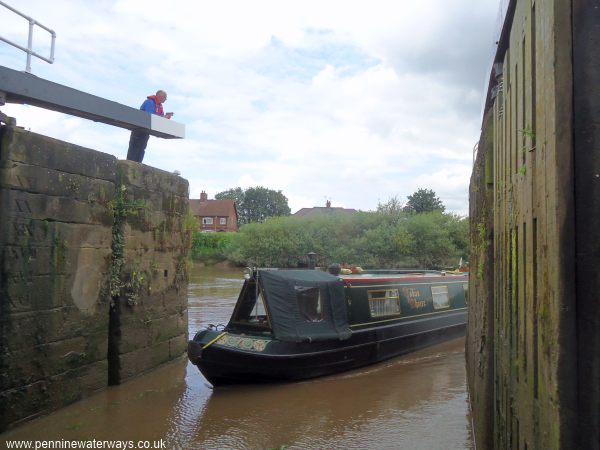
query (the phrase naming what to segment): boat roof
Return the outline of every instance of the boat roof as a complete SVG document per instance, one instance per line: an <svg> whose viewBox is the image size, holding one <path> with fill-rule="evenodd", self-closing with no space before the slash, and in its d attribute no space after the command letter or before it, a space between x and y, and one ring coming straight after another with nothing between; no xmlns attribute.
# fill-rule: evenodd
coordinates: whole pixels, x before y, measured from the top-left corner
<svg viewBox="0 0 600 450"><path fill-rule="evenodd" d="M340 279L344 281L395 280L409 281L411 280L452 277L464 278L468 277L468 272L452 271L445 271L422 269L379 269L365 270L359 273L333 275L322 270L265 268L256 269L261 274L266 272L275 273L277 277L293 280L318 281L325 282Z"/></svg>
<svg viewBox="0 0 600 450"><path fill-rule="evenodd" d="M365 271L361 273L341 274L339 276L342 280L350 282L353 281L385 280L412 281L422 279L443 278L451 278L456 277L465 278L469 274L462 272L449 272L429 270L373 270L371 271Z"/></svg>
<svg viewBox="0 0 600 450"><path fill-rule="evenodd" d="M273 332L278 339L286 341L311 341L337 339L341 340L346 339L352 334L349 328L344 289L344 285L340 278L318 270L258 270L258 278L263 288L268 309L271 315ZM317 321L307 321L303 316L301 310L301 297L299 293L307 289L315 289L315 298L319 299L324 312L323 317Z"/></svg>
<svg viewBox="0 0 600 450"><path fill-rule="evenodd" d="M272 274L276 278L301 281L322 282L334 281L338 278L328 273L320 270L298 269L259 269L259 273L263 274L267 273Z"/></svg>

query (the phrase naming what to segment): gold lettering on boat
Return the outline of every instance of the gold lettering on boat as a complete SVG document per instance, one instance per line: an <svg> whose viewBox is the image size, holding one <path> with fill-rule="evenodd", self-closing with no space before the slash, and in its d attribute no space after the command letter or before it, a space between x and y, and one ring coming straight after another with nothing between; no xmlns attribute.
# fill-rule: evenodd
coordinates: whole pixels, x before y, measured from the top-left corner
<svg viewBox="0 0 600 450"><path fill-rule="evenodd" d="M418 309L426 307L426 300L420 300L421 294L420 290L416 288L410 287L403 287L402 290L403 294L407 297L408 304L411 309Z"/></svg>

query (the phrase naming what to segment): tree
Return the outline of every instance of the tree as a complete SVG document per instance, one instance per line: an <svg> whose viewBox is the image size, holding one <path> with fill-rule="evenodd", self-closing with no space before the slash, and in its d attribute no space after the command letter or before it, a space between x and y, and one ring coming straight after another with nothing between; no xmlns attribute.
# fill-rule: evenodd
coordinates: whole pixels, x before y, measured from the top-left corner
<svg viewBox="0 0 600 450"><path fill-rule="evenodd" d="M399 223L402 218L406 216L402 202L395 196L384 203L378 203L377 212L380 214L390 223L396 224Z"/></svg>
<svg viewBox="0 0 600 450"><path fill-rule="evenodd" d="M430 189L424 189L420 188L412 195L407 196L408 200L403 209L407 212L420 214L426 212L432 212L438 210L442 212L446 209L441 200L436 195L434 191Z"/></svg>
<svg viewBox="0 0 600 450"><path fill-rule="evenodd" d="M238 187L221 192L215 195L215 199L234 199L238 215L238 225L257 222L264 222L268 217L285 216L290 215L291 211L288 205L288 200L280 190L276 191L260 186L244 189Z"/></svg>
<svg viewBox="0 0 600 450"><path fill-rule="evenodd" d="M313 217L290 216L273 218L262 223L253 223L242 226L222 250L227 259L241 265L254 265L272 267L294 267L309 252L316 252L321 265L325 267L332 263L342 263L357 264L364 268L387 268L410 267L434 268L455 267L461 257L465 258L468 254L468 220L452 214L443 213L439 210L430 213L408 214L396 223L386 220L381 212L361 212L351 215L332 215L326 214Z"/></svg>
<svg viewBox="0 0 600 450"><path fill-rule="evenodd" d="M234 200L239 214L239 211L244 200L245 192L239 187L234 188L216 194L214 198L218 200L229 199Z"/></svg>
<svg viewBox="0 0 600 450"><path fill-rule="evenodd" d="M410 248L410 256L414 257L421 268L438 269L450 263L453 258L456 258L457 252L450 231L447 226L448 217L439 210L431 212L413 215L410 220L403 224L409 236Z"/></svg>

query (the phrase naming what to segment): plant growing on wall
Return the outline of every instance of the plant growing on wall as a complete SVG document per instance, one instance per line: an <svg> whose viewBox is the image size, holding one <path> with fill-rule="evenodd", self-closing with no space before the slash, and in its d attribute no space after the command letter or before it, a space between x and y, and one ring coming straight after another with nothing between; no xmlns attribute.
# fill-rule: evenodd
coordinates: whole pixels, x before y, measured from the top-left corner
<svg viewBox="0 0 600 450"><path fill-rule="evenodd" d="M142 210L147 209L147 206L143 200L128 199L126 186L119 182L117 186L115 198L108 205L113 214L112 241L111 247L112 253L111 261L109 269L109 285L108 289L112 307L115 301L122 293L123 290L127 285L130 289L139 284L143 278L132 281L134 277L129 276L129 280L123 282L122 272L124 260L124 235L123 228L127 217L133 214L137 214ZM131 302L127 302L132 306Z"/></svg>
<svg viewBox="0 0 600 450"><path fill-rule="evenodd" d="M528 126L526 127L517 131L522 134L524 138L529 138L531 143L530 146L523 145L522 151L525 152L527 151L530 152L536 149L535 148L536 135L534 131L531 127Z"/></svg>

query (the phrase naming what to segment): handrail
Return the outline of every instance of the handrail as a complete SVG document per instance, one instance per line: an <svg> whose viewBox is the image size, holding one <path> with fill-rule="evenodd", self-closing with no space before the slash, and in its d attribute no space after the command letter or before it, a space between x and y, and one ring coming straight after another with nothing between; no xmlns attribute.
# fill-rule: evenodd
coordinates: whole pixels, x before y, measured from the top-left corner
<svg viewBox="0 0 600 450"><path fill-rule="evenodd" d="M28 47L26 48L7 39L1 36L0 35L0 40L5 42L27 53L26 72L31 74L31 57L32 55L51 64L54 62L54 54L56 34L54 31L10 6L4 2L0 0L0 5L4 7L26 19L29 23L28 43ZM51 46L49 59L32 50L33 40L33 27L36 25L49 32L51 36Z"/></svg>

